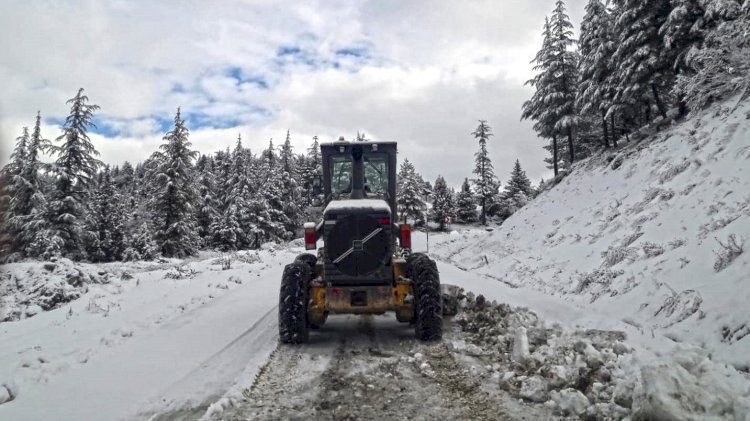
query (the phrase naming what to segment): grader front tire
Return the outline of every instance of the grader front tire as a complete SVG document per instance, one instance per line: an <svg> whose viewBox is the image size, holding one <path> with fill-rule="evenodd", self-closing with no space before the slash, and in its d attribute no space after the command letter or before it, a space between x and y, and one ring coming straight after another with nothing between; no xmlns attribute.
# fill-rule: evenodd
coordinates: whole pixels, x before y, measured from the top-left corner
<svg viewBox="0 0 750 421"><path fill-rule="evenodd" d="M282 343L297 344L307 342L309 335L307 316L308 290L308 284L310 276L310 269L308 265L303 262L295 262L285 267L282 278L279 301L279 338Z"/></svg>
<svg viewBox="0 0 750 421"><path fill-rule="evenodd" d="M414 290L415 320L415 332L418 339L423 341L438 340L442 338L443 327L442 312L442 297L440 291L440 285L439 276L435 262L425 255L420 253L414 253L407 261L408 271L413 283Z"/></svg>

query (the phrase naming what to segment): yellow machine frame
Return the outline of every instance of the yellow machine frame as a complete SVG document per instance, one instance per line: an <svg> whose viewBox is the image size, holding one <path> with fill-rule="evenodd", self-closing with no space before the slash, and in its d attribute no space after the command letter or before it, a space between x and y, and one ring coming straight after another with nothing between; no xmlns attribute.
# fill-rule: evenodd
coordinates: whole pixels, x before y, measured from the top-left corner
<svg viewBox="0 0 750 421"><path fill-rule="evenodd" d="M308 317L312 324L322 325L329 313L336 314L383 314L388 311L394 311L399 322L407 322L412 320L414 316L413 290L412 281L405 277L406 261L402 257L392 256L393 277L395 281L393 285L339 287L326 287L323 282L323 266L317 266L318 273L310 285L308 311ZM352 293L360 293L364 291L367 295L367 304L362 306L352 305Z"/></svg>

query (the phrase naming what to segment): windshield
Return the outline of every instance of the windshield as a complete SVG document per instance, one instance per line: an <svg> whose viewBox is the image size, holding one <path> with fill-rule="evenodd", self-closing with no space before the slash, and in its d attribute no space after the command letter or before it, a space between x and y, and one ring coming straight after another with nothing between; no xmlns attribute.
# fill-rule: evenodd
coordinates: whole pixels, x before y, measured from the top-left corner
<svg viewBox="0 0 750 421"><path fill-rule="evenodd" d="M366 197L386 199L389 185L388 172L388 157L386 154L364 155L364 190ZM351 194L352 186L352 173L353 173L351 157L347 156L333 156L331 159L330 172L331 170L331 193L336 198L346 198Z"/></svg>

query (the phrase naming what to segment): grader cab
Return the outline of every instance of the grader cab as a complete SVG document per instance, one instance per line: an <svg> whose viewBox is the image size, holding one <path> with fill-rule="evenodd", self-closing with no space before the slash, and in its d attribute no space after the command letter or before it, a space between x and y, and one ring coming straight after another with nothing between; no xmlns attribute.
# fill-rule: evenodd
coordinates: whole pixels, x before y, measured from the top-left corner
<svg viewBox="0 0 750 421"><path fill-rule="evenodd" d="M409 224L396 224L396 167L397 144L393 142L348 142L340 141L320 145L323 164L322 190L325 205L321 222L307 222L304 227L305 249L317 252L301 254L283 270L279 306L279 339L286 344L307 342L309 330L321 328L330 314L380 314L394 312L398 321L414 324L417 339L433 340L442 338L442 302L437 265L423 253L411 253L411 230ZM319 239L323 239L323 247L316 248Z"/></svg>

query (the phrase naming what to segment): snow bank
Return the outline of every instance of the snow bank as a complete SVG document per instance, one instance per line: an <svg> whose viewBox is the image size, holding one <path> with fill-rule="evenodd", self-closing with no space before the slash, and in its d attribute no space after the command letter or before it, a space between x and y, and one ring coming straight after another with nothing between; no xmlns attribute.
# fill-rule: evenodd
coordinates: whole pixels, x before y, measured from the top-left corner
<svg viewBox="0 0 750 421"><path fill-rule="evenodd" d="M732 368L712 361L705 352L695 347L681 347L669 353L659 354L629 347L624 332L591 329L585 330L564 328L559 325L549 325L528 309L489 302L468 292L455 322L466 336L467 343L453 343L453 349L483 359L491 370L501 370L490 375L501 389L530 402L542 403L559 415L583 417L593 419L620 419L697 420L728 419L745 420L750 413L750 381Z"/></svg>

